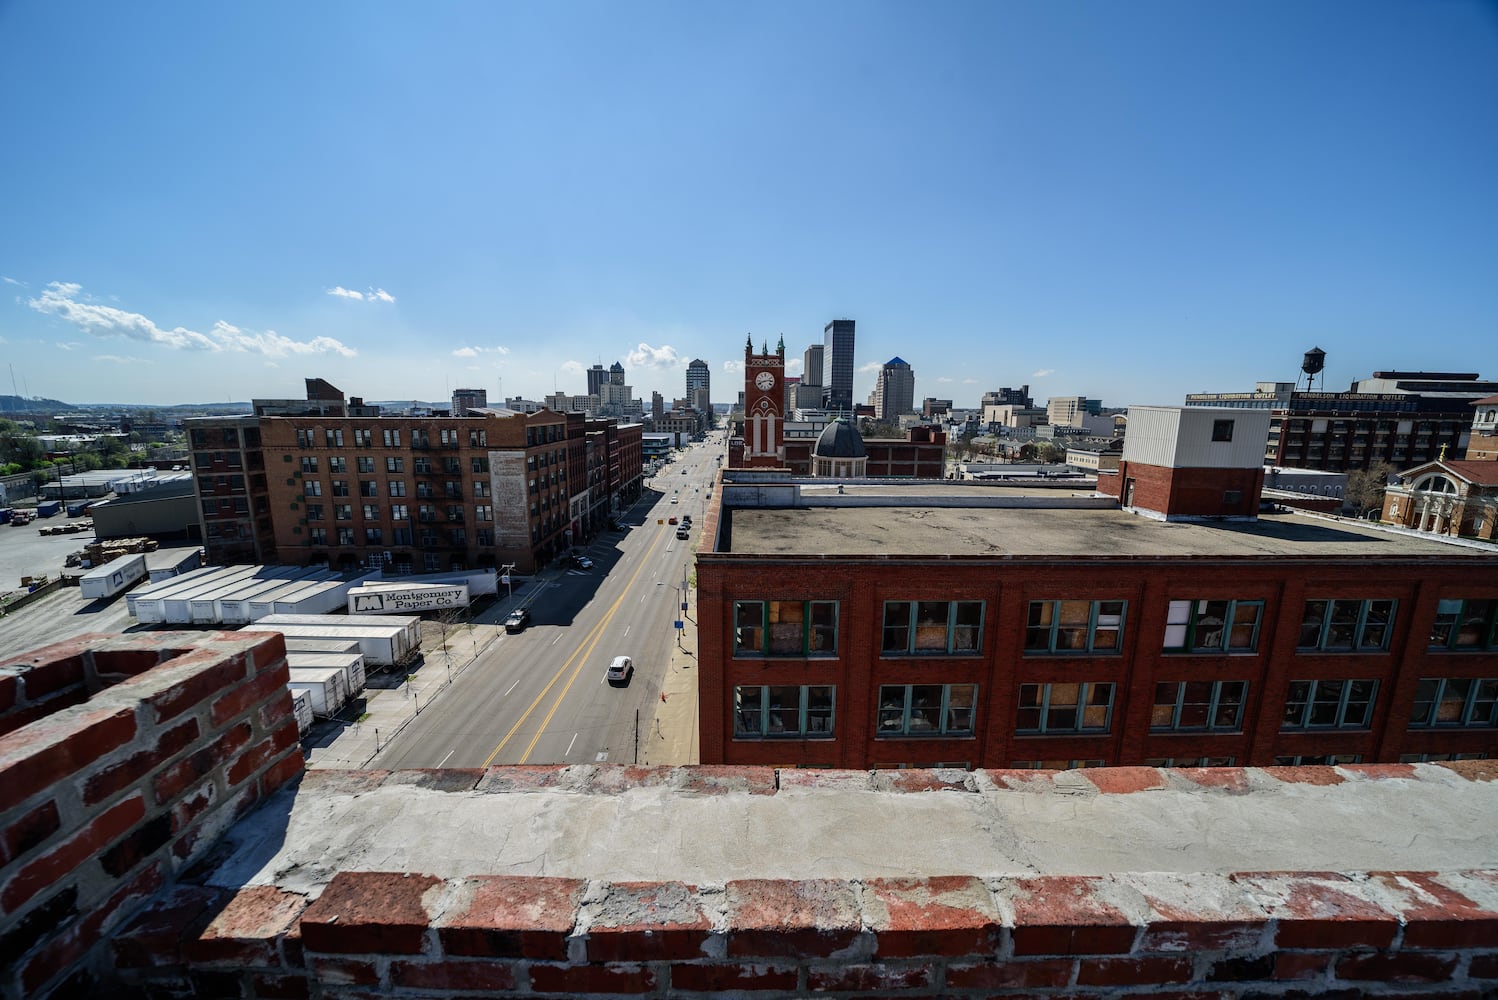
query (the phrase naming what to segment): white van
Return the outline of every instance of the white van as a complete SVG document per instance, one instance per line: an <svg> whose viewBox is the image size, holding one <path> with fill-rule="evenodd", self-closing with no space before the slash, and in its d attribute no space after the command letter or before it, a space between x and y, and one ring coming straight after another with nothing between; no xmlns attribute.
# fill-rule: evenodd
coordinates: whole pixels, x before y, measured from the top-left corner
<svg viewBox="0 0 1498 1000"><path fill-rule="evenodd" d="M632 661L629 656L618 656L613 659L608 668L606 675L607 680L611 683L616 682L628 683L633 670Z"/></svg>

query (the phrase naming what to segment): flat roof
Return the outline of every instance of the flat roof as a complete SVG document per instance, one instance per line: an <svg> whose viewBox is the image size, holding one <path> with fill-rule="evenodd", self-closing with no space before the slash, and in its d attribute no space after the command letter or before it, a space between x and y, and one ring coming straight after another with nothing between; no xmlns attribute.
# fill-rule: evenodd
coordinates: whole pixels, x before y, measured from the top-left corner
<svg viewBox="0 0 1498 1000"><path fill-rule="evenodd" d="M1417 557L1475 558L1498 552L1437 541L1413 532L1383 529L1357 521L1314 517L1299 513L1261 515L1257 522L1164 522L1116 509L942 506L916 502L895 506L873 506L725 509L729 530L721 534L728 542L716 552L761 556L805 556L810 553L838 556L1221 557L1364 557L1374 559Z"/></svg>

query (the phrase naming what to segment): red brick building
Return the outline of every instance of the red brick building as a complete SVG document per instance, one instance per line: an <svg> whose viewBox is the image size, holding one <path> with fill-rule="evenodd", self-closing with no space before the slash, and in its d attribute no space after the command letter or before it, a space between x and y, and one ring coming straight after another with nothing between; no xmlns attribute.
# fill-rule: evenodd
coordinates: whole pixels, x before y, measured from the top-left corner
<svg viewBox="0 0 1498 1000"><path fill-rule="evenodd" d="M1151 435L1148 420L1133 421L1120 477L1135 481L1128 511L1111 498L933 484L842 497L766 487L762 474L738 489L727 472L698 560L701 758L704 763L880 766L1063 767L1087 764L1256 765L1445 759L1498 753L1498 561L1491 553L1383 529L1296 513L1256 517L1265 414L1190 410L1161 414L1162 433ZM1253 468L1232 467L1241 449Z"/></svg>

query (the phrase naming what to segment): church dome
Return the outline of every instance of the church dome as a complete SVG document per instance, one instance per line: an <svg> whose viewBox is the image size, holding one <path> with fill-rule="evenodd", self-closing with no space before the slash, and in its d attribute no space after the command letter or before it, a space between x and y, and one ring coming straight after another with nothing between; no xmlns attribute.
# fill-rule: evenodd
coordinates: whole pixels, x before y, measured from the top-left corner
<svg viewBox="0 0 1498 1000"><path fill-rule="evenodd" d="M865 458L866 454L863 439L855 427L847 421L840 419L827 425L820 435L814 449L814 456L818 458L838 459Z"/></svg>

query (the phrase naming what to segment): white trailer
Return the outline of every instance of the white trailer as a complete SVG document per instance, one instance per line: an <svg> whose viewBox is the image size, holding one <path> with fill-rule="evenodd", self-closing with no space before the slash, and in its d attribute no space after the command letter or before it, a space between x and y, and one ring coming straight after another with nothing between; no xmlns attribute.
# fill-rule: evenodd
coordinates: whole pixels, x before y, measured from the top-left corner
<svg viewBox="0 0 1498 1000"><path fill-rule="evenodd" d="M327 580L296 594L285 595L275 600L272 613L277 615L290 614L329 614L343 608L350 590L370 577L366 575L353 579L339 579Z"/></svg>
<svg viewBox="0 0 1498 1000"><path fill-rule="evenodd" d="M250 623L256 621L273 612L275 600L280 596L301 591L315 583L330 578L331 572L325 569L314 569L293 577L286 577L279 581L279 586L261 592L246 602L245 615Z"/></svg>
<svg viewBox="0 0 1498 1000"><path fill-rule="evenodd" d="M288 666L291 670L324 667L337 667L344 671L347 689L351 697L364 689L366 681L364 661L361 653L322 653L288 652L287 657Z"/></svg>
<svg viewBox="0 0 1498 1000"><path fill-rule="evenodd" d="M380 583L364 585L350 589L348 593L348 610L350 615L374 615L405 614L454 608L466 608L471 603L467 584L421 585Z"/></svg>
<svg viewBox="0 0 1498 1000"><path fill-rule="evenodd" d="M414 649L406 641L401 629L392 627L366 626L330 626L286 624L269 624L263 621L243 627L240 631L253 632L279 632L289 639L351 640L358 642L360 653L364 656L366 667L385 667L403 664L411 655Z"/></svg>
<svg viewBox="0 0 1498 1000"><path fill-rule="evenodd" d="M407 616L392 615L375 618L358 617L336 614L276 614L260 621L264 624L321 625L343 628L384 627L397 626L401 628L406 649L416 651L421 645L421 618L412 614Z"/></svg>
<svg viewBox="0 0 1498 1000"><path fill-rule="evenodd" d="M291 689L294 715L298 725L299 735L305 735L313 723L313 716L310 697L306 689Z"/></svg>
<svg viewBox="0 0 1498 1000"><path fill-rule="evenodd" d="M439 586L466 585L471 597L494 596L498 595L500 575L494 570L476 570L478 571L426 574L405 576L386 576L381 579L382 584L397 586L412 585L435 585Z"/></svg>
<svg viewBox="0 0 1498 1000"><path fill-rule="evenodd" d="M336 666L291 669L289 676L289 684L294 696L297 691L306 691L314 716L331 716L341 709L349 697L344 671Z"/></svg>
<svg viewBox="0 0 1498 1000"><path fill-rule="evenodd" d="M146 562L144 553L119 558L94 568L79 578L81 595L86 599L106 599L116 596L146 575Z"/></svg>
<svg viewBox="0 0 1498 1000"><path fill-rule="evenodd" d="M242 581L241 586L222 595L216 601L216 608L219 622L226 625L238 625L247 624L252 620L249 616L249 606L251 601L273 591L281 590L290 585L284 578L266 579L257 578L249 581Z"/></svg>
<svg viewBox="0 0 1498 1000"><path fill-rule="evenodd" d="M150 586L127 596L127 607L135 618L142 623L166 623L170 621L186 622L190 620L190 606L187 601L205 589L252 576L256 567L206 567Z"/></svg>
<svg viewBox="0 0 1498 1000"><path fill-rule="evenodd" d="M205 578L215 570L213 568L201 567L158 582L154 581L126 595L127 610L134 617L140 618L137 605L144 603L151 604L164 595L182 587L190 585L192 581Z"/></svg>
<svg viewBox="0 0 1498 1000"><path fill-rule="evenodd" d="M293 652L360 653L360 643L356 640L348 640L284 637L285 646L288 654Z"/></svg>
<svg viewBox="0 0 1498 1000"><path fill-rule="evenodd" d="M202 550L195 547L179 548L161 549L146 554L146 567L152 583L156 583L179 576L201 565Z"/></svg>

